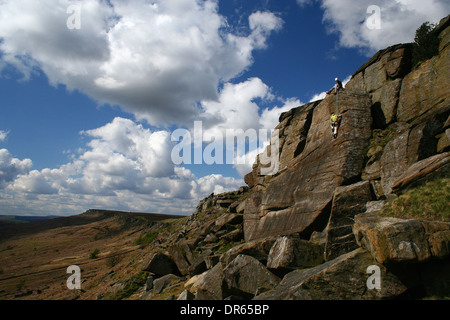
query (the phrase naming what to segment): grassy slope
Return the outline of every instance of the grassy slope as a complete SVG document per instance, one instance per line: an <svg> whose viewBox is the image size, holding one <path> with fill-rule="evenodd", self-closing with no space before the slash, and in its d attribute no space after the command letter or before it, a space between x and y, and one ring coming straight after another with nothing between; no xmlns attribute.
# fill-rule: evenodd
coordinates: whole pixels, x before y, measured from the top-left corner
<svg viewBox="0 0 450 320"><path fill-rule="evenodd" d="M450 178L444 178L432 181L424 185L407 191L394 200L387 203L380 214L383 216L390 216L402 218L411 218L421 220L433 220L450 222Z"/></svg>
<svg viewBox="0 0 450 320"><path fill-rule="evenodd" d="M0 299L97 299L107 292L123 290L128 284L128 280L140 276L140 268L142 259L148 254L148 249L138 244L136 240L153 224L153 220L161 221L161 216L125 213L116 214L110 213L96 213L90 215L86 214L71 218L72 225L65 225L65 219L60 227L56 226L54 220L50 226L47 222L43 222L41 228L35 225L32 229L27 228L25 233L9 237L0 241ZM82 291L66 289L66 281L70 275L65 273L68 265L77 265L81 267Z"/></svg>

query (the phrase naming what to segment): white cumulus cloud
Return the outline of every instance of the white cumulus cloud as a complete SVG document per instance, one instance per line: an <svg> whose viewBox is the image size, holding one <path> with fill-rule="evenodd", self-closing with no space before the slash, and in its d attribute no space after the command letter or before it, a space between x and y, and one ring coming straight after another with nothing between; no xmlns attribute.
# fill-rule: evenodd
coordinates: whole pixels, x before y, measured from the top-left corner
<svg viewBox="0 0 450 320"><path fill-rule="evenodd" d="M0 189L4 188L10 183L16 179L20 175L28 173L32 165L32 160L28 159L21 160L13 157L7 149L0 149Z"/></svg>
<svg viewBox="0 0 450 320"><path fill-rule="evenodd" d="M0 150L0 185L7 193L0 197L0 207L11 208L17 207L17 202L24 202L21 206L22 211L28 208L30 212L43 213L47 210L52 212L79 213L88 208L101 207L136 211L191 214L198 201L212 192L221 192L235 190L244 183L241 179L216 175L207 176L198 178L189 170L183 167L175 166L171 159L171 150L174 145L170 138L170 131L152 131L129 119L118 117L101 127L91 130L83 131L81 135L87 139L86 147L77 154L73 154L71 162L54 169L30 170L31 160L19 160L12 157L6 149ZM8 199L8 195L15 194L13 199Z"/></svg>
<svg viewBox="0 0 450 320"><path fill-rule="evenodd" d="M301 7L315 2L320 4L324 12L323 20L326 27L329 32L338 36L338 42L341 47L360 48L370 55L376 51L398 43L412 42L417 28L424 22L429 21L436 24L450 12L450 2L446 0L380 0L376 1L370 0L361 0L357 1L351 0L296 0ZM379 13L379 28L368 25L376 18ZM369 10L371 6L377 6L377 11Z"/></svg>
<svg viewBox="0 0 450 320"><path fill-rule="evenodd" d="M217 99L219 85L240 74L252 64L254 50L265 48L267 38L282 27L282 19L270 12L256 12L249 16L247 32L238 35L230 32L225 18L218 14L218 0L186 0L122 1L80 0L75 2L68 0L5 0L0 2L0 50L2 54L2 65L11 65L23 73L25 78L31 77L34 71L40 69L46 74L52 84L62 84L71 90L80 90L100 103L118 105L141 120L146 119L151 125L162 125L168 123L185 123L200 113L198 101ZM67 29L67 21L72 16L66 12L70 4L80 7L80 29Z"/></svg>

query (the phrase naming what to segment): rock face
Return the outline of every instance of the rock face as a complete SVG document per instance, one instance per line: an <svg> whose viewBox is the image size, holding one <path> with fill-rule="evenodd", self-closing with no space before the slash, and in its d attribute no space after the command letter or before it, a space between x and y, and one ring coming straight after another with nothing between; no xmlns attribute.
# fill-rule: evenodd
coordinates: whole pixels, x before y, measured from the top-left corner
<svg viewBox="0 0 450 320"><path fill-rule="evenodd" d="M440 40L440 54L412 69L411 60L413 46L409 44L396 45L380 51L354 74L343 92L337 95L329 95L323 100L307 104L282 114L278 125L280 145L279 173L269 176L261 175L261 165L257 159L251 172L245 177L251 193L241 207L244 214L244 236L247 241L273 236L296 233L306 240L315 231L323 231L330 219L330 213L335 212L329 226L331 243L338 237L352 234L348 223L346 233L339 232L336 225L336 217L343 214L352 218L355 214L365 212L364 208L347 208L341 197L335 197L340 188L362 181L366 181L365 188L366 192L360 202L377 200L390 194L398 187L398 180L412 166L445 150L450 111L449 66L449 19L444 19L438 28ZM337 140L331 137L329 118L332 113L339 113L343 117ZM343 252L337 251L331 258ZM349 245L348 250L356 248Z"/></svg>
<svg viewBox="0 0 450 320"><path fill-rule="evenodd" d="M435 29L441 40L439 55L412 68L411 59L413 46L409 44L396 45L380 51L353 74L343 93L301 106L280 115L278 128L279 148L278 171L272 175L263 175L265 165L258 156L250 173L244 177L248 187L221 195L211 195L200 202L197 209L164 248L166 252L150 257L144 264L144 269L154 274L154 287L175 278L171 274L190 277L178 298L202 300L217 299L386 299L450 295L450 221L427 221L378 216L384 204L407 190L436 179L450 177L450 109L449 64L450 15ZM342 120L337 138L332 137L329 120L332 113L342 114Z"/></svg>
<svg viewBox="0 0 450 320"><path fill-rule="evenodd" d="M448 89L448 73L441 70L449 70L450 53L447 46L445 49L441 50L439 55L423 63L415 70L405 76L402 85L397 113L397 119L401 122L410 122L419 117L426 118L446 111L450 102L450 93Z"/></svg>
<svg viewBox="0 0 450 320"><path fill-rule="evenodd" d="M312 112L312 120L303 151L290 163L284 171L277 175L272 177L264 190L257 189L246 201L244 212L244 233L246 240L251 240L276 235L298 232L310 233L317 228L322 228L328 219L329 210L335 188L358 178L362 169L365 155L364 150L370 137L371 131L370 100L367 95L341 95L337 104L335 96L327 98L315 107L313 111L309 110L311 104L307 106L305 111L292 115L304 118L306 113ZM341 114L345 114L340 130L340 137L336 140L331 139L329 120L331 114L337 111Z"/></svg>

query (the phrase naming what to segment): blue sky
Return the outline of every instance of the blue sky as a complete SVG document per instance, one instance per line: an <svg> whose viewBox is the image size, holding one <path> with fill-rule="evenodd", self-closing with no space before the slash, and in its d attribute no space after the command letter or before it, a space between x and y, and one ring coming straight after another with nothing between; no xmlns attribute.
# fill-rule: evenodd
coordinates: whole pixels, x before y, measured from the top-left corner
<svg viewBox="0 0 450 320"><path fill-rule="evenodd" d="M224 1L166 0L162 1L46 0L14 0L0 2L0 214L45 215L72 215L93 208L184 214L192 213L198 201L211 193L233 190L244 184L243 175L250 171L251 163L237 167L232 164L175 165L170 157L175 143L170 136L178 128L192 129L195 121L202 121L204 129L217 134L229 129L272 130L280 113L318 98L333 85L335 76L345 80L377 51L393 44L412 41L417 27L424 21L437 22L450 11L449 2L438 0L333 1L329 0L232 0ZM367 23L379 17L380 28L370 28ZM79 27L69 28L68 21L80 23ZM366 10L375 4L380 12ZM248 150L250 160L258 150ZM70 6L80 11L67 11Z"/></svg>

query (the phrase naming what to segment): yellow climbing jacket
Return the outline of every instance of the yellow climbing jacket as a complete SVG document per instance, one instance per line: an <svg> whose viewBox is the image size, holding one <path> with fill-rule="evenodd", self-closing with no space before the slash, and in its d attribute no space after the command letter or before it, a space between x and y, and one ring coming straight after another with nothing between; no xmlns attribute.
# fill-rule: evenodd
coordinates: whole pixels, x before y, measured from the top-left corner
<svg viewBox="0 0 450 320"><path fill-rule="evenodd" d="M337 116L339 115L333 114L331 117L331 122L338 122L339 117Z"/></svg>

